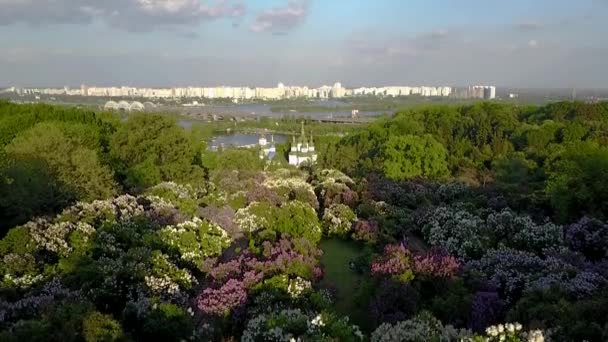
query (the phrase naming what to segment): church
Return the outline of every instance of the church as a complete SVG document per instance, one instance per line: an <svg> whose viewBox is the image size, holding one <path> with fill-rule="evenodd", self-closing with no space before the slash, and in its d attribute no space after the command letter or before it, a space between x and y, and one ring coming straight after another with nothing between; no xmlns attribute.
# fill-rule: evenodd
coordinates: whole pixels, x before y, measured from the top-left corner
<svg viewBox="0 0 608 342"><path fill-rule="evenodd" d="M307 140L305 133L304 126L304 122L302 122L302 125L300 137L296 141L296 137L294 134L289 155L289 164L294 166L311 165L317 162L317 156L314 145L312 132L310 136L310 140Z"/></svg>

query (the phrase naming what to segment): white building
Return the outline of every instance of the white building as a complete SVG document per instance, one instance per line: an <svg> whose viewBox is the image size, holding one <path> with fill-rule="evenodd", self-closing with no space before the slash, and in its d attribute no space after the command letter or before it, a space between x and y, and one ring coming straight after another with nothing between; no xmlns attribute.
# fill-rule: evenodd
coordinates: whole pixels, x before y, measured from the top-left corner
<svg viewBox="0 0 608 342"><path fill-rule="evenodd" d="M302 126L300 138L296 141L295 135L294 134L291 149L289 155L289 164L294 166L311 165L316 163L318 157L316 153L313 140L312 134L311 132L310 141L308 141L305 135L304 122L302 122Z"/></svg>

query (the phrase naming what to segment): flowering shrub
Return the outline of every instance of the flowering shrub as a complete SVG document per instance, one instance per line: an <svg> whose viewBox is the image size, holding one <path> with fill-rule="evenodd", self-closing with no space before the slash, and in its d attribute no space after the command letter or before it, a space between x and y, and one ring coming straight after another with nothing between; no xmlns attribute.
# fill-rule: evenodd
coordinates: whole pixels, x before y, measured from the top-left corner
<svg viewBox="0 0 608 342"><path fill-rule="evenodd" d="M452 203L463 200L472 195L471 188L465 184L461 182L451 182L446 184L442 184L437 188L436 192L439 197L440 201L444 203Z"/></svg>
<svg viewBox="0 0 608 342"><path fill-rule="evenodd" d="M4 323L14 321L29 319L34 317L46 308L60 305L63 301L75 301L84 300L81 291L75 291L65 288L61 282L56 277L43 285L40 289L32 291L22 296L17 301L6 301L0 298L0 326Z"/></svg>
<svg viewBox="0 0 608 342"><path fill-rule="evenodd" d="M224 315L239 306L245 303L247 296L247 291L264 280L281 274L285 279L285 290L294 297L299 296L303 291L311 286L309 280L316 276L318 259L321 253L312 243L305 239L288 239L284 237L275 243L267 241L263 243L262 255L258 256L247 250L243 251L237 258L221 263L217 263L213 260L206 261L203 266L203 270L207 273L208 285L197 298L198 308L204 313L214 315ZM291 275L295 279L288 280Z"/></svg>
<svg viewBox="0 0 608 342"><path fill-rule="evenodd" d="M276 191L279 195L283 196L289 200L297 200L309 204L312 208L317 209L319 208L317 197L312 186L308 183L304 177L295 177L291 176L287 177L283 177L280 173L270 174L264 181L262 185Z"/></svg>
<svg viewBox="0 0 608 342"><path fill-rule="evenodd" d="M359 341L363 340L363 335L357 326L348 324L348 317L339 319L331 315L325 313L317 314L315 313L309 314L299 309L285 309L278 312L259 315L247 322L241 341L245 342L264 341L328 341L332 340L349 341Z"/></svg>
<svg viewBox="0 0 608 342"><path fill-rule="evenodd" d="M156 196L168 201L175 206L182 212L186 214L193 215L195 214L198 207L198 194L191 185L184 185L171 182L163 182L147 190L147 193L152 196Z"/></svg>
<svg viewBox="0 0 608 342"><path fill-rule="evenodd" d="M414 276L412 264L412 256L410 251L401 244L397 245L389 245L385 246L383 255L371 264L371 271L373 275L388 275L402 282L406 283L413 280Z"/></svg>
<svg viewBox="0 0 608 342"><path fill-rule="evenodd" d="M448 207L439 207L427 214L426 223L423 228L423 232L426 240L433 246L441 247L445 249L450 253L455 255L464 260L473 259L482 255L486 247L489 243L488 233L482 219L464 210Z"/></svg>
<svg viewBox="0 0 608 342"><path fill-rule="evenodd" d="M353 228L352 238L358 241L362 241L367 243L374 244L378 241L379 229L377 221L367 220L358 220L355 224Z"/></svg>
<svg viewBox="0 0 608 342"><path fill-rule="evenodd" d="M464 330L458 330L450 326L445 326L428 312L424 312L411 319L395 323L396 324L385 323L381 325L371 334L371 342L409 342L432 341L460 341L471 335L470 331Z"/></svg>
<svg viewBox="0 0 608 342"><path fill-rule="evenodd" d="M462 265L458 259L448 254L445 250L434 248L422 255L415 255L413 259L413 269L415 274L429 277L448 278L453 278L460 272Z"/></svg>
<svg viewBox="0 0 608 342"><path fill-rule="evenodd" d="M235 220L244 232L250 233L262 230L267 234L265 236L271 235L278 236L282 234L288 234L293 237L304 237L314 242L318 242L321 238L322 232L317 215L314 209L307 204L299 201L292 201L283 204L281 207L276 207L264 202L255 202L244 208L238 210L235 216Z"/></svg>
<svg viewBox="0 0 608 342"><path fill-rule="evenodd" d="M246 193L246 198L247 204L254 202L267 202L275 206L279 206L288 200L287 196L282 196L277 193L274 189L268 187L261 184L256 184L253 188Z"/></svg>
<svg viewBox="0 0 608 342"><path fill-rule="evenodd" d="M409 284L404 283L391 280L383 280L377 286L369 304L369 311L374 321L378 324L385 322L397 322L411 318L419 309L420 296L417 290Z"/></svg>
<svg viewBox="0 0 608 342"><path fill-rule="evenodd" d="M247 294L244 282L236 279L229 279L226 283L217 289L213 288L208 288L204 289L197 299L198 308L204 313L212 315L226 315L234 308L244 304L247 299Z"/></svg>
<svg viewBox="0 0 608 342"><path fill-rule="evenodd" d="M484 341L495 342L501 341L526 342L545 342L545 336L544 332L540 330L524 331L522 325L518 323L507 323L505 324L499 324L495 326L491 326L486 329L486 335L482 337Z"/></svg>
<svg viewBox="0 0 608 342"><path fill-rule="evenodd" d="M568 246L574 251L582 253L588 258L592 260L599 260L604 258L608 258L608 224L592 218L584 217L577 222L565 227L565 239Z"/></svg>
<svg viewBox="0 0 608 342"><path fill-rule="evenodd" d="M489 325L497 323L503 315L504 305L504 301L500 298L498 293L493 291L479 291L475 293L471 307L470 328L475 331L479 332Z"/></svg>
<svg viewBox="0 0 608 342"><path fill-rule="evenodd" d="M576 259L569 259L557 254L542 258L532 253L503 248L496 250L491 250L480 260L470 262L467 266L471 271L478 272L496 285L509 303L517 299L517 295L523 291L531 291L539 289L561 288L575 296L586 296L605 285L608 281L603 273L591 264L583 263Z"/></svg>
<svg viewBox="0 0 608 342"><path fill-rule="evenodd" d="M202 218L208 221L216 224L229 234L232 238L233 237L237 236L240 231L235 221L235 210L228 206L220 209L220 208L213 206L209 206L204 208L199 208L198 215Z"/></svg>
<svg viewBox="0 0 608 342"><path fill-rule="evenodd" d="M24 227L28 230L33 241L35 242L37 249L55 253L61 256L66 256L74 250L69 244L73 234L77 234L85 241L95 233L95 229L89 224L82 222L73 223L69 222L62 222L52 223L44 219L37 219L27 223Z"/></svg>
<svg viewBox="0 0 608 342"><path fill-rule="evenodd" d="M78 202L73 206L63 211L57 221L82 222L87 223L95 227L98 227L105 223L112 223L129 221L136 217L143 216L145 210L143 205L139 203L142 199L129 195L124 195L108 200L97 200L90 203Z"/></svg>
<svg viewBox="0 0 608 342"><path fill-rule="evenodd" d="M227 233L216 224L205 221L195 217L192 221L187 221L174 226L169 226L162 228L159 232L159 236L163 242L177 249L182 259L191 262L196 265L202 264L203 260L211 256L219 255L231 243Z"/></svg>
<svg viewBox="0 0 608 342"><path fill-rule="evenodd" d="M563 245L563 236L562 227L556 225L549 222L539 225L535 224L529 216L520 216L509 209L505 209L498 213L492 213L488 216L486 221L488 226L492 231L498 243L502 241L508 246L522 250L540 253L544 249Z"/></svg>
<svg viewBox="0 0 608 342"><path fill-rule="evenodd" d="M319 183L329 182L332 183L338 183L347 185L348 187L352 187L356 184L352 179L342 172L338 170L332 169L323 169L315 174L316 182Z"/></svg>
<svg viewBox="0 0 608 342"><path fill-rule="evenodd" d="M389 245L385 246L384 253L380 258L371 263L371 271L373 275L388 275L401 282L409 282L416 276L448 278L452 278L460 271L461 265L459 261L442 250L436 249L432 249L424 254L420 255L414 255L402 244L397 245Z"/></svg>
<svg viewBox="0 0 608 342"><path fill-rule="evenodd" d="M295 298L300 297L305 290L311 289L312 285L312 283L311 282L300 277L296 277L295 279L290 279L287 287L287 291L292 298Z"/></svg>
<svg viewBox="0 0 608 342"><path fill-rule="evenodd" d="M237 211L235 215L235 223L240 227L241 231L249 233L254 232L268 225L267 219L266 221L265 216L270 210L271 212L275 208L268 203L264 202L251 202L246 208L242 208Z"/></svg>
<svg viewBox="0 0 608 342"><path fill-rule="evenodd" d="M187 269L181 269L171 262L167 256L158 251L153 251L151 258L151 270L144 278L146 284L154 294L160 294L165 293L169 295L174 295L179 293L180 289L190 289L196 281Z"/></svg>
<svg viewBox="0 0 608 342"><path fill-rule="evenodd" d="M323 217L323 224L326 231L327 235L331 236L334 235L341 236L345 236L351 231L353 224L357 218L355 213L347 206L343 204L332 204L330 207L325 209Z"/></svg>

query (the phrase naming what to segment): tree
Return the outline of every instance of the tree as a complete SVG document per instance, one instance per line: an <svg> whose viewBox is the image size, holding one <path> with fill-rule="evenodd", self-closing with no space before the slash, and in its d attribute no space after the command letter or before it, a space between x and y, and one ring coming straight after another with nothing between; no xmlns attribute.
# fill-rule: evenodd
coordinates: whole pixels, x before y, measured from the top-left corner
<svg viewBox="0 0 608 342"><path fill-rule="evenodd" d="M546 183L546 193L552 205L556 211L557 217L563 221L575 219L585 214L601 219L608 219L608 182L608 148L592 142L586 142L570 145L549 167L550 180Z"/></svg>
<svg viewBox="0 0 608 342"><path fill-rule="evenodd" d="M449 175L447 160L447 150L430 135L419 136L409 135L404 136L394 136L390 137L383 149L384 163L384 172L387 177L394 180L401 180L418 177L439 178Z"/></svg>
<svg viewBox="0 0 608 342"><path fill-rule="evenodd" d="M198 186L204 179L204 173L200 165L200 158L197 143L191 139L182 128L169 118L157 115L139 114L130 117L128 121L112 136L110 143L110 157L119 179L126 187L132 190L141 190L164 181L188 182Z"/></svg>
<svg viewBox="0 0 608 342"><path fill-rule="evenodd" d="M33 215L52 212L76 200L84 200L105 199L115 194L115 185L112 170L101 163L97 150L93 147L95 140L84 137L90 133L85 126L59 123L41 123L21 133L6 147L7 163L5 170L8 180L2 183L0 190L2 197L0 204L11 223L22 221Z"/></svg>

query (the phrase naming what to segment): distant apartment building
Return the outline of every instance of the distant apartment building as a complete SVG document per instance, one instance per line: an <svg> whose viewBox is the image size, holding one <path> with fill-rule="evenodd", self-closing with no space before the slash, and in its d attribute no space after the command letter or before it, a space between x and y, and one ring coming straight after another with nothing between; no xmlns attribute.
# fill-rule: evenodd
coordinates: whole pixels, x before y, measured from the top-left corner
<svg viewBox="0 0 608 342"><path fill-rule="evenodd" d="M53 95L77 95L95 97L128 98L148 98L152 99L173 98L194 98L244 100L258 99L273 100L297 98L324 99L363 96L397 97L406 96L439 97L448 97L472 99L494 99L496 95L496 86L474 86L464 87L434 86L395 86L346 88L339 81L330 86L326 85L315 88L296 86L287 86L282 83L273 88L259 87L233 87L227 86L205 87L142 88L122 86L118 87L99 87L83 85L78 89L62 88L9 88L4 92L12 92L20 94Z"/></svg>

